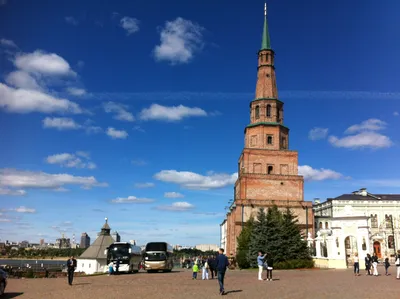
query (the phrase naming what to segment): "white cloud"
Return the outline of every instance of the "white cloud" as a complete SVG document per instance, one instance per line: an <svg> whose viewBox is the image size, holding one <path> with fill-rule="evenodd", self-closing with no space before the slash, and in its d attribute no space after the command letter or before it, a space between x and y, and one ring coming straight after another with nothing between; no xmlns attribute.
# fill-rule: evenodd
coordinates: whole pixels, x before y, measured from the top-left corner
<svg viewBox="0 0 400 299"><path fill-rule="evenodd" d="M143 109L140 114L140 118L143 120L153 120L174 121L178 121L183 119L183 118L195 116L207 116L207 112L200 108L196 107L192 108L181 105L168 107L157 104L153 104L148 108Z"/></svg>
<svg viewBox="0 0 400 299"><path fill-rule="evenodd" d="M147 182L143 183L135 183L134 186L136 188L151 188L155 186L155 184L150 182Z"/></svg>
<svg viewBox="0 0 400 299"><path fill-rule="evenodd" d="M0 186L0 195L17 196L22 196L26 194L26 191L24 190L16 190L5 188L1 188Z"/></svg>
<svg viewBox="0 0 400 299"><path fill-rule="evenodd" d="M142 166L147 165L147 162L143 160L139 159L135 160L132 160L131 163L137 166Z"/></svg>
<svg viewBox="0 0 400 299"><path fill-rule="evenodd" d="M111 200L111 203L130 203L134 204L137 203L137 204L144 203L149 203L154 202L154 200L149 198L138 198L134 196L129 196L125 198L119 197L115 199Z"/></svg>
<svg viewBox="0 0 400 299"><path fill-rule="evenodd" d="M377 131L385 129L387 125L387 123L378 119L369 119L365 121L364 120L361 124L357 124L349 127L345 132L347 134L351 134L359 132L370 131Z"/></svg>
<svg viewBox="0 0 400 299"><path fill-rule="evenodd" d="M109 103L104 103L103 106L106 113L115 113L114 118L118 120L124 121L128 121L130 122L134 121L134 119L133 114L126 110L128 107L125 105L120 104L112 102L107 102Z"/></svg>
<svg viewBox="0 0 400 299"><path fill-rule="evenodd" d="M24 206L21 206L12 210L19 213L36 213L36 210L32 208L28 208Z"/></svg>
<svg viewBox="0 0 400 299"><path fill-rule="evenodd" d="M0 107L9 112L21 113L38 112L46 113L63 112L75 113L76 114L82 113L82 111L78 104L72 102L66 99L59 99L52 96L36 90L15 89L4 84L0 83Z"/></svg>
<svg viewBox="0 0 400 299"><path fill-rule="evenodd" d="M163 170L153 176L156 179L165 182L177 184L185 188L191 189L204 190L222 188L234 184L237 179L238 175L237 173L230 174L209 172L206 176L191 172L186 171L168 170Z"/></svg>
<svg viewBox="0 0 400 299"><path fill-rule="evenodd" d="M395 116L399 116L399 112L396 111L392 114Z"/></svg>
<svg viewBox="0 0 400 299"><path fill-rule="evenodd" d="M139 31L139 25L140 21L138 19L130 17L124 16L120 21L120 26L127 31L127 35L130 35L134 33Z"/></svg>
<svg viewBox="0 0 400 299"><path fill-rule="evenodd" d="M55 118L46 117L43 121L43 127L46 128L55 128L59 130L73 130L80 129L82 126L76 123L73 119L69 118L61 117L53 117Z"/></svg>
<svg viewBox="0 0 400 299"><path fill-rule="evenodd" d="M66 19L65 20L66 22L75 26L79 24L78 20L77 20L72 16L68 16L64 18Z"/></svg>
<svg viewBox="0 0 400 299"><path fill-rule="evenodd" d="M138 131L144 133L145 133L145 131L142 127L138 126L134 126L133 129L133 130Z"/></svg>
<svg viewBox="0 0 400 299"><path fill-rule="evenodd" d="M317 140L326 138L326 137L328 133L328 128L320 128L316 127L309 131L309 135L308 136L310 140Z"/></svg>
<svg viewBox="0 0 400 299"><path fill-rule="evenodd" d="M122 130L117 130L111 127L108 127L106 133L109 136L113 139L126 139L128 137L128 133L126 131Z"/></svg>
<svg viewBox="0 0 400 299"><path fill-rule="evenodd" d="M0 169L0 187L17 189L18 188L25 189L29 188L44 189L54 189L60 188L67 185L76 185L80 186L85 189L88 189L92 187L106 187L108 184L98 182L95 177L91 176L89 177L75 176L68 174L50 174L43 172L27 171L23 170L11 169Z"/></svg>
<svg viewBox="0 0 400 299"><path fill-rule="evenodd" d="M46 162L50 164L57 164L61 166L61 167L74 168L81 168L94 169L97 167L96 164L90 161L90 157L87 153L83 152L78 152L75 154L65 153L57 154L49 156L46 158ZM77 157L80 156L81 158Z"/></svg>
<svg viewBox="0 0 400 299"><path fill-rule="evenodd" d="M22 71L18 70L8 74L5 79L5 80L8 84L13 86L19 88L30 90L40 90L42 89L34 77L32 77L29 73Z"/></svg>
<svg viewBox="0 0 400 299"><path fill-rule="evenodd" d="M188 211L194 209L194 205L191 204L187 202L174 202L173 204L169 205L165 205L156 207L156 209L160 210L171 211L183 212Z"/></svg>
<svg viewBox="0 0 400 299"><path fill-rule="evenodd" d="M167 21L164 28L163 27L160 33L160 38L161 44L156 46L153 51L156 60L161 61L168 61L172 64L187 63L193 59L194 54L202 49L203 45L203 39L202 32L204 28L188 20L179 17L173 21Z"/></svg>
<svg viewBox="0 0 400 299"><path fill-rule="evenodd" d="M311 181L334 180L342 178L344 178L342 174L332 170L328 169L320 168L322 169L315 169L310 166L306 165L302 165L304 166L298 166L298 169L299 175L302 175L306 181Z"/></svg>
<svg viewBox="0 0 400 299"><path fill-rule="evenodd" d="M12 40L8 40L3 38L4 39L0 39L0 43L2 46L14 48L18 48L18 47Z"/></svg>
<svg viewBox="0 0 400 299"><path fill-rule="evenodd" d="M372 132L363 132L358 134L341 138L335 136L331 136L327 139L333 146L337 147L352 148L352 149L359 148L372 148L376 149L389 147L393 145L393 143L390 138L384 135L378 133Z"/></svg>
<svg viewBox="0 0 400 299"><path fill-rule="evenodd" d="M81 88L69 87L68 89L67 87L67 92L74 96L81 96L86 94L86 90Z"/></svg>
<svg viewBox="0 0 400 299"><path fill-rule="evenodd" d="M47 75L76 75L71 69L69 64L65 59L58 55L53 53L46 53L37 49L36 51L32 53L20 54L16 56L15 63L16 67L27 72L40 74Z"/></svg>
<svg viewBox="0 0 400 299"><path fill-rule="evenodd" d="M165 192L164 195L165 198L183 198L184 196L184 195L178 192Z"/></svg>

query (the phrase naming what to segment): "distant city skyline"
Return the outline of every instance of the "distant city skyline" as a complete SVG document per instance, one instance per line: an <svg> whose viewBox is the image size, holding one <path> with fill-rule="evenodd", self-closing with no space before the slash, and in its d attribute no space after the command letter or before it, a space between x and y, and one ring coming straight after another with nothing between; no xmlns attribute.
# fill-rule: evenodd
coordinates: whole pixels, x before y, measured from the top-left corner
<svg viewBox="0 0 400 299"><path fill-rule="evenodd" d="M260 48L264 17L264 2L220 1L110 1L100 5L93 1L9 1L0 7L2 30L0 36L0 58L2 69L0 80L0 169L0 239L5 240L57 240L63 233L70 238L75 234L77 243L82 231L95 239L107 216L112 231L118 231L124 240L137 240L140 245L152 241L165 241L171 244L218 244L220 239L219 225L224 218L237 176L239 156L244 146L243 128L249 124L249 103L254 99L257 65L257 52ZM305 200L333 197L365 187L373 193L400 193L400 161L398 157L400 115L397 59L400 48L400 41L393 37L398 35L400 2L391 0L380 3L358 0L350 1L272 0L268 3L268 22L275 62L279 97L285 104L284 125L290 128L290 148L299 152L299 173L305 177Z"/></svg>

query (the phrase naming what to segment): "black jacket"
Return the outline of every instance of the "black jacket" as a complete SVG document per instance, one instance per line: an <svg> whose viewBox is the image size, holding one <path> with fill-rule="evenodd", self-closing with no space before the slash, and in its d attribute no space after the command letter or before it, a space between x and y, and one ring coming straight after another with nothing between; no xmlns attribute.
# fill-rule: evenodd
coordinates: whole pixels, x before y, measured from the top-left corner
<svg viewBox="0 0 400 299"><path fill-rule="evenodd" d="M216 268L220 273L225 272L227 267L229 266L229 262L227 257L223 254L219 254L216 259Z"/></svg>

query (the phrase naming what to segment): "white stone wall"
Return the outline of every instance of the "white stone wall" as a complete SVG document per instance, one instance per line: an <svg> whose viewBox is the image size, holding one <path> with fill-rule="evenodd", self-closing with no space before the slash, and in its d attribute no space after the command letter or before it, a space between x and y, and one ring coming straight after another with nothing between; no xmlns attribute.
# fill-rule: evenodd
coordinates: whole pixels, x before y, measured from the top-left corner
<svg viewBox="0 0 400 299"><path fill-rule="evenodd" d="M77 267L75 271L76 272L83 272L89 275L92 274L102 272L107 272L108 270L106 266L106 261L103 262L98 260L92 259L78 259L77 262Z"/></svg>
<svg viewBox="0 0 400 299"><path fill-rule="evenodd" d="M220 243L220 247L226 250L227 234L227 221L224 221L220 226L220 234L221 238Z"/></svg>

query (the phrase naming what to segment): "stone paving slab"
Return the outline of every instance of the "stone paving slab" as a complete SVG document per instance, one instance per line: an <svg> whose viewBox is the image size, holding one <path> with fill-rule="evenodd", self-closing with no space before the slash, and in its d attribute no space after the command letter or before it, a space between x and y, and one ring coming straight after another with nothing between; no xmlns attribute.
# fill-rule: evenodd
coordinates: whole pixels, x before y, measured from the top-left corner
<svg viewBox="0 0 400 299"><path fill-rule="evenodd" d="M10 279L5 298L60 299L66 298L83 299L122 298L161 299L191 299L220 298L217 279L207 281L191 279L191 272L187 270L176 270L171 273L154 273L150 274L143 272L136 274L113 276L76 277L73 286L69 286L66 279L57 278L51 279ZM355 277L351 270L274 270L274 281L257 281L257 271L251 270L236 270L227 272L225 286L228 293L224 298L269 298L292 299L296 298L303 299L328 299L387 298L399 298L400 281L395 278L395 267L390 267L391 276L366 277L363 270L361 276ZM380 272L384 272L384 268L379 268Z"/></svg>

